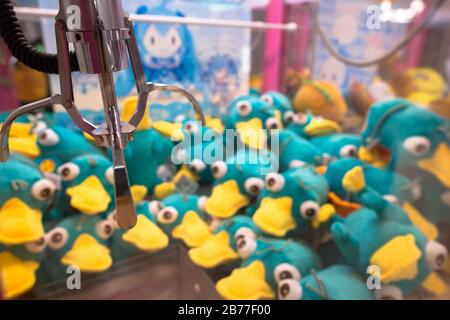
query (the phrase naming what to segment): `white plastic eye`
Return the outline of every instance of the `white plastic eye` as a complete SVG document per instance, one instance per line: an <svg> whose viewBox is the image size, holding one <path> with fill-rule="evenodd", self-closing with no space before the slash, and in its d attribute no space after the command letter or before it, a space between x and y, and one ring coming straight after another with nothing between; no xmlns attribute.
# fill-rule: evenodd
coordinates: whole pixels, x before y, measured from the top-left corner
<svg viewBox="0 0 450 320"><path fill-rule="evenodd" d="M219 179L225 176L225 175L227 171L227 164L221 161L215 161L211 167L212 173L214 177L214 178Z"/></svg>
<svg viewBox="0 0 450 320"><path fill-rule="evenodd" d="M401 290L399 287L392 285L384 284L383 282L380 289L375 290L375 298L378 300L401 300L403 299L403 295Z"/></svg>
<svg viewBox="0 0 450 320"><path fill-rule="evenodd" d="M394 195L390 194L386 194L388 195L384 195L383 198L387 201L391 203L399 205L398 204L400 203L398 198Z"/></svg>
<svg viewBox="0 0 450 320"><path fill-rule="evenodd" d="M403 143L403 148L411 154L419 157L424 155L428 152L429 152L431 147L431 143L430 140L424 137L420 136L413 136L415 137L410 137L406 139Z"/></svg>
<svg viewBox="0 0 450 320"><path fill-rule="evenodd" d="M198 173L203 172L206 168L206 164L201 160L197 159L193 159L191 164L189 166L190 168L193 172Z"/></svg>
<svg viewBox="0 0 450 320"><path fill-rule="evenodd" d="M201 196L197 201L197 205L200 210L205 211L205 204L208 198L207 196Z"/></svg>
<svg viewBox="0 0 450 320"><path fill-rule="evenodd" d="M266 176L265 181L266 186L269 191L276 192L280 191L284 186L285 182L285 180L283 176L277 173L271 173Z"/></svg>
<svg viewBox="0 0 450 320"><path fill-rule="evenodd" d="M117 215L116 210L114 210L107 216L107 220L113 223L115 229L119 228L118 227L117 220Z"/></svg>
<svg viewBox="0 0 450 320"><path fill-rule="evenodd" d="M278 283L284 280L291 279L298 281L301 279L301 275L297 268L296 269L293 265L286 263L282 263L277 266L274 271L274 277L277 283Z"/></svg>
<svg viewBox="0 0 450 320"><path fill-rule="evenodd" d="M63 181L72 181L78 176L80 172L80 168L76 164L72 163L68 163L61 165L57 170L57 172Z"/></svg>
<svg viewBox="0 0 450 320"><path fill-rule="evenodd" d="M281 300L301 300L302 298L303 291L301 286L298 281L292 280L293 279L288 279L283 281L278 284L278 299Z"/></svg>
<svg viewBox="0 0 450 320"><path fill-rule="evenodd" d="M50 199L54 194L56 190L56 187L54 183L48 179L42 179L33 184L33 185L31 189L32 196L37 200L42 201L46 201Z"/></svg>
<svg viewBox="0 0 450 320"><path fill-rule="evenodd" d="M106 240L110 238L113 234L115 230L115 223L112 221L108 219L109 220L104 220L97 223L96 228L96 232L98 236L102 239Z"/></svg>
<svg viewBox="0 0 450 320"><path fill-rule="evenodd" d="M448 252L446 248L441 244L435 241L429 241L426 245L425 251L426 261L427 266L432 270L438 270L442 268L445 264L447 260L448 256Z"/></svg>
<svg viewBox="0 0 450 320"><path fill-rule="evenodd" d="M153 200L155 201L151 201L148 206L149 210L152 214L156 216L160 210L161 211L164 207L164 205L159 201Z"/></svg>
<svg viewBox="0 0 450 320"><path fill-rule="evenodd" d="M178 211L173 207L165 207L157 213L156 218L157 216L157 221L162 224L169 224L175 222L178 216Z"/></svg>
<svg viewBox="0 0 450 320"><path fill-rule="evenodd" d="M358 155L358 147L354 145L347 145L343 147L342 147L339 152L340 157L344 158L347 157L357 157Z"/></svg>
<svg viewBox="0 0 450 320"><path fill-rule="evenodd" d="M251 113L252 109L252 108L251 104L247 101L241 101L237 103L236 107L239 114L239 115L243 117L247 116Z"/></svg>
<svg viewBox="0 0 450 320"><path fill-rule="evenodd" d="M194 134L198 132L199 131L199 127L197 123L193 122L189 122L185 124L184 129L188 132Z"/></svg>
<svg viewBox="0 0 450 320"><path fill-rule="evenodd" d="M300 160L292 160L289 164L289 168L296 168L303 167L307 164L306 163Z"/></svg>
<svg viewBox="0 0 450 320"><path fill-rule="evenodd" d="M168 182L172 180L173 179L173 175L170 169L165 165L159 165L157 169L157 176L164 182Z"/></svg>
<svg viewBox="0 0 450 320"><path fill-rule="evenodd" d="M273 104L273 98L271 96L267 95L263 95L262 97L261 95L261 100L262 100L268 104L270 106L274 105Z"/></svg>
<svg viewBox="0 0 450 320"><path fill-rule="evenodd" d="M256 195L260 193L264 186L264 182L263 180L258 178L253 177L246 180L244 185L247 192L252 195Z"/></svg>
<svg viewBox="0 0 450 320"><path fill-rule="evenodd" d="M293 118L294 123L301 125L305 125L306 124L308 120L308 116L305 114L301 113L297 113L296 115L295 113L294 120Z"/></svg>
<svg viewBox="0 0 450 320"><path fill-rule="evenodd" d="M25 247L29 252L37 254L43 252L46 247L46 241L45 237L42 237L42 238L36 241L25 244Z"/></svg>
<svg viewBox="0 0 450 320"><path fill-rule="evenodd" d="M46 237L48 245L51 249L56 250L60 249L61 248L66 244L69 237L68 231L65 228L61 227L57 227L52 230L46 234Z"/></svg>
<svg viewBox="0 0 450 320"><path fill-rule="evenodd" d="M242 239L248 238L253 239L255 240L257 236L253 230L247 227L240 227L235 233L234 237L236 242Z"/></svg>
<svg viewBox="0 0 450 320"><path fill-rule="evenodd" d="M273 117L272 117L268 119L267 119L265 124L267 129L276 130L281 128L281 125L278 119Z"/></svg>
<svg viewBox="0 0 450 320"><path fill-rule="evenodd" d="M243 238L239 238L236 242L238 254L242 259L246 259L251 256L252 253L256 250L257 246L257 244L255 240L249 237L244 237Z"/></svg>
<svg viewBox="0 0 450 320"><path fill-rule="evenodd" d="M58 144L60 140L59 137L52 129L48 128L47 128L38 135L38 143L43 146L49 147L54 146Z"/></svg>
<svg viewBox="0 0 450 320"><path fill-rule="evenodd" d="M283 116L285 122L288 123L290 123L294 121L295 117L295 113L291 111L287 111L286 113L285 111L284 118Z"/></svg>
<svg viewBox="0 0 450 320"><path fill-rule="evenodd" d="M319 206L316 202L309 200L304 202L303 202L300 207L300 213L303 218L307 220L312 220L317 217L317 216L319 213Z"/></svg>
<svg viewBox="0 0 450 320"><path fill-rule="evenodd" d="M109 167L105 172L105 176L107 181L111 184L114 185L114 172L113 167Z"/></svg>

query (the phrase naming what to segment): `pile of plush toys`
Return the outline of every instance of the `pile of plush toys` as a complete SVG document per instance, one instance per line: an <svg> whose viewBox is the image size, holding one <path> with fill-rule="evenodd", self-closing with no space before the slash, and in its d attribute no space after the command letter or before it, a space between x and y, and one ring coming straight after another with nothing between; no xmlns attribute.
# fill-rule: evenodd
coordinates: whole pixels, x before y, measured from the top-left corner
<svg viewBox="0 0 450 320"><path fill-rule="evenodd" d="M9 299L20 296L36 286L65 277L67 266L77 265L83 273L100 273L109 270L114 262L142 252L152 253L165 249L172 241L180 241L186 246L192 262L212 273L220 268L222 276L216 283L217 292L225 299L398 299L425 292L440 296L448 290L441 276L450 270L444 229L450 222L450 121L398 97L370 106L362 132L355 134L342 133L339 121L346 116L347 106L337 89L324 82L312 81L302 88L293 102L278 92L240 96L230 104L228 117L223 120L208 118L204 127L192 118L173 121L152 121L147 114L125 152L138 219L137 225L129 230L118 229L115 220L112 170L110 154L94 145L91 137L65 127L61 118L52 113L27 117L13 126L10 143L14 155L9 162L0 164L0 273L4 296ZM204 150L219 150L230 142L225 129L235 129L238 145L225 155ZM136 108L136 97L129 97L122 106L122 116L126 121ZM215 139L203 139L207 134Z"/></svg>

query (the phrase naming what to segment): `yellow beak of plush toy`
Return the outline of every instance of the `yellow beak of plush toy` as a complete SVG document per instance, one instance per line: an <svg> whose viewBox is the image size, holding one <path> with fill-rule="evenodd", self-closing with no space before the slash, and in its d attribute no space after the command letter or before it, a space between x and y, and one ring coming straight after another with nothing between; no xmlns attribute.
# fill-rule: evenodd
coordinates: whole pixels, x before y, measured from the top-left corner
<svg viewBox="0 0 450 320"><path fill-rule="evenodd" d="M248 196L244 195L240 192L238 184L235 180L229 180L214 187L210 196L205 203L205 209L207 213L215 217L220 218L227 218L231 217L237 213L240 209L246 206L251 202Z"/></svg>
<svg viewBox="0 0 450 320"><path fill-rule="evenodd" d="M141 214L137 216L137 224L131 229L126 232L122 235L122 239L127 242L133 245L137 248L143 251L148 252L152 252L164 249L168 246L169 240L168 236L154 223L143 215Z"/></svg>
<svg viewBox="0 0 450 320"><path fill-rule="evenodd" d="M112 199L103 186L101 182L98 177L94 176L90 176L79 185L74 187L69 188L65 191L71 198L70 204L74 208L85 214L90 215L96 215L102 213L106 211Z"/></svg>

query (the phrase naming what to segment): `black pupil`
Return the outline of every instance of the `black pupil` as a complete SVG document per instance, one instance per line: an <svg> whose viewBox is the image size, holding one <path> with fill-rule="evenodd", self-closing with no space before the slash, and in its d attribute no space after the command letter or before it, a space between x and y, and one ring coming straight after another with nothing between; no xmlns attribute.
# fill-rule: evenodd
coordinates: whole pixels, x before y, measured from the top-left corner
<svg viewBox="0 0 450 320"><path fill-rule="evenodd" d="M45 132L40 135L41 140L45 140L47 137L47 132L46 134Z"/></svg>
<svg viewBox="0 0 450 320"><path fill-rule="evenodd" d="M238 245L238 249L241 249L245 247L246 243L246 242L247 241L243 240L241 241L240 241Z"/></svg>
<svg viewBox="0 0 450 320"><path fill-rule="evenodd" d="M61 241L63 237L62 238L62 234L58 233L55 233L51 238L52 242L57 243L61 242Z"/></svg>
<svg viewBox="0 0 450 320"><path fill-rule="evenodd" d="M186 130L190 131L192 129L192 125L188 124L187 126L186 124Z"/></svg>
<svg viewBox="0 0 450 320"><path fill-rule="evenodd" d="M42 190L41 193L40 193L43 198L45 198L49 197L49 196L51 192L49 188L46 188Z"/></svg>
<svg viewBox="0 0 450 320"><path fill-rule="evenodd" d="M280 294L282 297L286 297L290 292L290 288L288 284L283 284L280 288Z"/></svg>
<svg viewBox="0 0 450 320"><path fill-rule="evenodd" d="M237 234L236 239L237 242L245 238L245 236L241 234L242 235L238 235Z"/></svg>
<svg viewBox="0 0 450 320"><path fill-rule="evenodd" d="M216 165L214 168L213 166L213 172L214 174L218 174L219 173L219 169Z"/></svg>
<svg viewBox="0 0 450 320"><path fill-rule="evenodd" d="M268 179L268 182L267 182L269 186L271 186L275 185L276 181L274 178L272 178Z"/></svg>
<svg viewBox="0 0 450 320"><path fill-rule="evenodd" d="M241 105L240 109L242 110L240 111L244 111L248 108L247 107L246 105Z"/></svg>
<svg viewBox="0 0 450 320"><path fill-rule="evenodd" d="M251 194L252 193L257 193L259 191L259 187L256 185L254 185L250 187Z"/></svg>
<svg viewBox="0 0 450 320"><path fill-rule="evenodd" d="M349 150L348 153L350 156L355 156L356 152L353 148Z"/></svg>
<svg viewBox="0 0 450 320"><path fill-rule="evenodd" d="M64 168L62 171L62 175L65 177L69 176L70 172L70 169L68 168Z"/></svg>
<svg viewBox="0 0 450 320"><path fill-rule="evenodd" d="M154 44L155 42L155 41L154 37L151 37L151 44Z"/></svg>
<svg viewBox="0 0 450 320"><path fill-rule="evenodd" d="M436 259L436 263L438 266L442 266L445 263L446 259L445 255L443 254L439 254Z"/></svg>
<svg viewBox="0 0 450 320"><path fill-rule="evenodd" d="M280 273L280 280L290 279L293 278L291 273L288 271L284 271Z"/></svg>
<svg viewBox="0 0 450 320"><path fill-rule="evenodd" d="M306 216L309 217L314 217L316 214L316 210L312 208L310 208L306 210Z"/></svg>
<svg viewBox="0 0 450 320"><path fill-rule="evenodd" d="M171 212L167 211L163 213L163 217L168 220L172 218L172 216Z"/></svg>
<svg viewBox="0 0 450 320"><path fill-rule="evenodd" d="M420 153L425 151L426 150L426 146L422 144L420 144L416 146L416 151Z"/></svg>
<svg viewBox="0 0 450 320"><path fill-rule="evenodd" d="M110 225L106 225L104 228L104 232L107 234L110 234L112 230L111 226Z"/></svg>
<svg viewBox="0 0 450 320"><path fill-rule="evenodd" d="M269 126L273 129L279 128L278 127L277 123L274 123Z"/></svg>
<svg viewBox="0 0 450 320"><path fill-rule="evenodd" d="M176 41L175 37L172 37L171 39L172 41L173 46L176 42Z"/></svg>

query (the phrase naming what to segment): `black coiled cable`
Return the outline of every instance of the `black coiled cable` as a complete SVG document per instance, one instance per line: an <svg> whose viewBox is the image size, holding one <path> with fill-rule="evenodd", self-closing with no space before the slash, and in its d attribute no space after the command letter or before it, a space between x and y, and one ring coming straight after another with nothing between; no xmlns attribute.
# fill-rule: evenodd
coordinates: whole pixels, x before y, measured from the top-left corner
<svg viewBox="0 0 450 320"><path fill-rule="evenodd" d="M12 54L18 61L31 68L45 73L54 74L58 74L58 58L56 54L41 53L36 50L26 38L20 25L12 4L9 0L0 0L0 34ZM79 71L79 65L75 53L71 51L70 55L71 71Z"/></svg>

